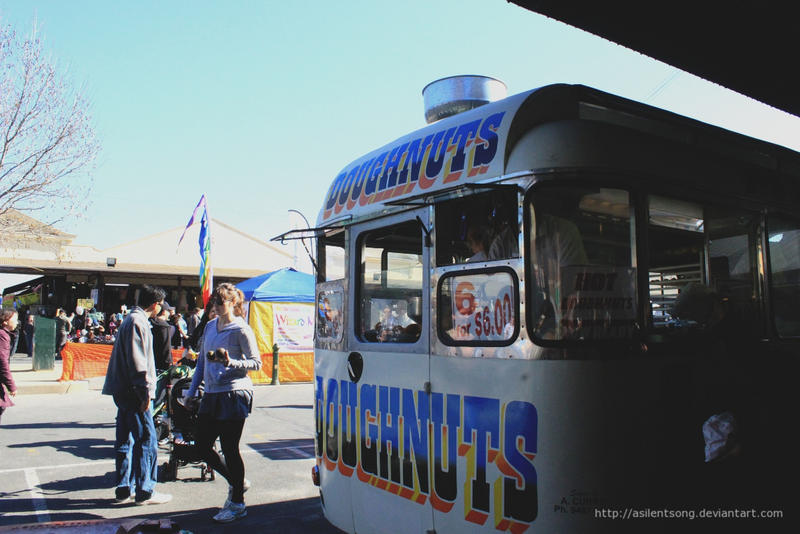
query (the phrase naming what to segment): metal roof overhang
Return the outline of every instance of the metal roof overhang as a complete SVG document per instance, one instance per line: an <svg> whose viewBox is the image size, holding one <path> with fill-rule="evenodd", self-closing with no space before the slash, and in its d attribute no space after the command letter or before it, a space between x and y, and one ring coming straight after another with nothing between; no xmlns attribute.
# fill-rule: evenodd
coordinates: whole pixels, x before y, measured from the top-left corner
<svg viewBox="0 0 800 534"><path fill-rule="evenodd" d="M737 3L715 1L671 2L654 3L628 0L615 2L580 2L561 0L507 0L526 9L568 24L631 49L776 108L800 117L800 78L795 73L795 54L800 25L793 2Z"/></svg>

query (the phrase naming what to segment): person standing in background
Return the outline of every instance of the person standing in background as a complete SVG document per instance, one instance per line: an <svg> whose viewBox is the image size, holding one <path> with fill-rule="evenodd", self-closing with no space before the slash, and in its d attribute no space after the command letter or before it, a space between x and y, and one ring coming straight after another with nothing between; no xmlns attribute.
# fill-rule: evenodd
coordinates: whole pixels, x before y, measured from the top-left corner
<svg viewBox="0 0 800 534"><path fill-rule="evenodd" d="M216 314L212 299L209 298L209 300L202 315L200 322L189 339L189 349L195 352L199 351L199 348L205 327L209 321L216 317Z"/></svg>
<svg viewBox="0 0 800 534"><path fill-rule="evenodd" d="M68 335L71 330L71 325L64 309L57 309L55 318L56 322L56 343L57 359L62 359L62 351L68 340Z"/></svg>
<svg viewBox="0 0 800 534"><path fill-rule="evenodd" d="M18 315L15 309L4 308L0 314L0 419L6 408L15 405L10 398L16 396L17 388L10 369L10 362L12 346L11 333L17 330L18 322Z"/></svg>
<svg viewBox="0 0 800 534"><path fill-rule="evenodd" d="M34 353L34 343L35 321L35 317L33 313L29 310L27 313L27 317L25 322L24 331L26 342L28 356L32 358Z"/></svg>
<svg viewBox="0 0 800 534"><path fill-rule="evenodd" d="M81 306L76 306L74 315L72 319L72 331L79 333L86 327L85 316L85 309Z"/></svg>
<svg viewBox="0 0 800 534"><path fill-rule="evenodd" d="M153 349L156 371L162 371L167 370L172 364L172 355L170 341L171 328L167 320L169 313L168 305L165 302L159 313L149 320L151 325L153 341Z"/></svg>
<svg viewBox="0 0 800 534"><path fill-rule="evenodd" d="M174 311L173 308L169 323L174 327L172 338L172 347L176 349L180 349L184 347L188 338L188 335L186 329L186 323L181 314Z"/></svg>
<svg viewBox="0 0 800 534"><path fill-rule="evenodd" d="M189 341L192 337L196 328L200 323L202 319L202 309L199 307L194 307L191 314L189 316L187 322L187 333L188 337L186 343L187 348L191 348Z"/></svg>

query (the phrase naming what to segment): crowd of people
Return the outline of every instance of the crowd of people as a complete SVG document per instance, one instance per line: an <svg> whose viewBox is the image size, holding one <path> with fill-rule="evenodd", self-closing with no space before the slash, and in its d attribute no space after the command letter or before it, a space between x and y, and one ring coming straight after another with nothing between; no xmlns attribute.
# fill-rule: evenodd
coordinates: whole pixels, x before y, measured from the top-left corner
<svg viewBox="0 0 800 534"><path fill-rule="evenodd" d="M77 305L74 310L68 313L65 308L57 308L53 314L49 314L42 308L38 314L56 320L56 358L60 359L62 350L67 342L78 343L91 343L114 344L119 326L131 311L123 304L118 312L105 314L93 308L87 310ZM204 310L198 307L180 313L166 302L157 318L153 318L149 323L158 329L161 346L167 350L188 348L196 351L198 339L191 340L197 326L201 323ZM19 324L10 334L10 339L14 349L18 346L20 338L24 338L25 349L29 357L33 356L33 344L36 314L31 310L23 310L19 315Z"/></svg>

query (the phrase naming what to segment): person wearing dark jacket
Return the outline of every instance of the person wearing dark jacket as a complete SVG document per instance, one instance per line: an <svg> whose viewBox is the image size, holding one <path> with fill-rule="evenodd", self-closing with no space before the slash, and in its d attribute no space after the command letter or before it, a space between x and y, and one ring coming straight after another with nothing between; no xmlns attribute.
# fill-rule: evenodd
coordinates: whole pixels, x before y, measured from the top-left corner
<svg viewBox="0 0 800 534"><path fill-rule="evenodd" d="M153 341L153 349L156 371L163 371L168 369L172 364L172 354L170 344L170 337L171 329L167 319L169 315L169 310L166 303L158 315L150 319Z"/></svg>
<svg viewBox="0 0 800 534"><path fill-rule="evenodd" d="M55 321L56 319L56 347L58 359L62 357L61 353L68 340L68 335L72 329L72 325L67 317L66 312L60 308L56 312Z"/></svg>
<svg viewBox="0 0 800 534"><path fill-rule="evenodd" d="M191 314L187 320L187 334L190 339L195 330L201 321L202 319L202 309L198 307L194 307Z"/></svg>
<svg viewBox="0 0 800 534"><path fill-rule="evenodd" d="M212 299L209 299L202 317L189 338L189 349L197 353L201 341L206 324L216 316Z"/></svg>
<svg viewBox="0 0 800 534"><path fill-rule="evenodd" d="M10 363L12 344L11 333L17 330L18 316L16 310L10 309L3 309L0 313L0 418L7 407L15 405L10 398L16 396L17 388L10 370Z"/></svg>
<svg viewBox="0 0 800 534"><path fill-rule="evenodd" d="M27 315L24 327L24 333L25 337L28 356L32 358L34 353L34 342L35 322L35 318L34 314L29 311Z"/></svg>

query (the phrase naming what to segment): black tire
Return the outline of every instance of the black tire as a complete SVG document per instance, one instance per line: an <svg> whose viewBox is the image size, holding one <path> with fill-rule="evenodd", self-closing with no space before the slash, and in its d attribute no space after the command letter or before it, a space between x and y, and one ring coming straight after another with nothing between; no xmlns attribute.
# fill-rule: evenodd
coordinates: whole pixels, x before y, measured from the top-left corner
<svg viewBox="0 0 800 534"><path fill-rule="evenodd" d="M167 465L167 469L165 475L167 481L173 481L177 480L178 464L177 460L171 457Z"/></svg>

